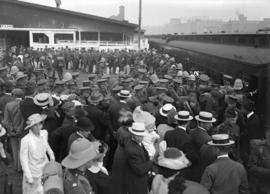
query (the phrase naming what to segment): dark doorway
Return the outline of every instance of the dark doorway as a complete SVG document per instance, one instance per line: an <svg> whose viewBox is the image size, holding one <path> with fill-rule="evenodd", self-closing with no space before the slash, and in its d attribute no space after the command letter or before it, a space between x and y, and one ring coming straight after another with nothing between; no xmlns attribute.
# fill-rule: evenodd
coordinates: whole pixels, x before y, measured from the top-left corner
<svg viewBox="0 0 270 194"><path fill-rule="evenodd" d="M7 47L15 46L19 47L21 46L25 47L29 47L29 31L5 31L5 36L7 43Z"/></svg>

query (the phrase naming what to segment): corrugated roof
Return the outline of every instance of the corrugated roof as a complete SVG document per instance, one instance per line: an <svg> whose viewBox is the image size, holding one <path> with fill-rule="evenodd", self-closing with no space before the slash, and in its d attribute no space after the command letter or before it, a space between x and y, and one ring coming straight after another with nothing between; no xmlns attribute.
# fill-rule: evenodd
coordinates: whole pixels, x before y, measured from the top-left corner
<svg viewBox="0 0 270 194"><path fill-rule="evenodd" d="M221 44L205 43L201 42L189 41L170 41L170 42L166 44L164 40L158 39L150 39L150 42L151 41L170 46L177 48L181 48L187 50L193 51L209 55L220 57L251 64L251 65L270 64L270 49L268 48L258 48L242 46L238 46Z"/></svg>
<svg viewBox="0 0 270 194"><path fill-rule="evenodd" d="M49 11L59 12L60 13L72 15L86 18L98 20L102 21L116 24L130 27L134 28L138 27L138 25L133 23L131 23L124 21L120 21L108 18L97 16L94 15L77 12L64 9L61 9L47 6L36 4L26 2L15 0L0 0L0 3L4 2L5 3L29 7L41 9Z"/></svg>

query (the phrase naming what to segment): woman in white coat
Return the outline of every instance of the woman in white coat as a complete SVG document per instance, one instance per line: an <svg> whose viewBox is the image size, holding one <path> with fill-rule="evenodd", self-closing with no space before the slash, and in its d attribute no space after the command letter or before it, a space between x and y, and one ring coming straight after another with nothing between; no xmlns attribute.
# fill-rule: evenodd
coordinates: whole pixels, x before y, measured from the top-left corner
<svg viewBox="0 0 270 194"><path fill-rule="evenodd" d="M43 188L41 182L41 178L44 166L48 163L48 159L46 153L49 155L51 161L55 160L54 154L50 147L48 143L48 133L46 130L42 130L43 125L42 124L46 117L45 115L36 114L32 114L32 115L28 117L27 124L25 130L29 130L28 134L22 138L21 143L20 154L20 158L23 171L23 194L43 194Z"/></svg>

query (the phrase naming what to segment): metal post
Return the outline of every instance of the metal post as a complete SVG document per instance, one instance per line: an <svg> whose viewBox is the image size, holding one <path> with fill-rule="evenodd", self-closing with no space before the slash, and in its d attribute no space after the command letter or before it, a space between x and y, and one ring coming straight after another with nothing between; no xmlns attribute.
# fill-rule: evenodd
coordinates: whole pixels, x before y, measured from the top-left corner
<svg viewBox="0 0 270 194"><path fill-rule="evenodd" d="M142 0L139 0L139 22L138 37L138 49L142 48L141 47L141 19L142 5Z"/></svg>

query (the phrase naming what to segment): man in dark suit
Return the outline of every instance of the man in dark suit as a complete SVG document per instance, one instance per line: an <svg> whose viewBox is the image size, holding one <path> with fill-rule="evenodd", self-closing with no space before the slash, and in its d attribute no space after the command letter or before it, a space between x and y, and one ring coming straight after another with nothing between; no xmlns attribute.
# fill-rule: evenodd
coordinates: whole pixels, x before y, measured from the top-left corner
<svg viewBox="0 0 270 194"><path fill-rule="evenodd" d="M132 137L125 147L125 153L127 158L126 175L126 182L127 190L129 194L148 194L148 188L147 184L148 178L148 172L151 170L152 166L152 161L150 161L148 154L142 143L143 138L145 134L145 127L143 123L133 123L129 130L132 134Z"/></svg>
<svg viewBox="0 0 270 194"><path fill-rule="evenodd" d="M111 104L108 110L109 116L111 123L113 131L114 132L116 132L120 127L119 119L121 110L130 110L130 108L127 103L127 102L131 97L130 91L126 90L120 90L120 92L116 95L119 97L119 101ZM113 160L115 151L117 147L117 141L114 136L111 135L109 141L110 149L107 156L108 160L107 164L106 166L108 170L110 170Z"/></svg>
<svg viewBox="0 0 270 194"><path fill-rule="evenodd" d="M197 119L198 124L197 128L191 130L189 134L191 137L195 145L197 150L199 151L202 146L203 145L208 143L211 139L210 135L208 134L213 125L212 124L217 121L216 120L213 116L212 113L202 111L198 114L200 115L195 116L196 121Z"/></svg>
<svg viewBox="0 0 270 194"><path fill-rule="evenodd" d="M168 147L173 147L177 148L182 151L186 154L188 159L191 160L192 163L197 162L198 162L199 158L194 149L195 149L193 145L192 141L189 135L187 134L186 129L189 123L193 118L188 111L179 111L177 115L176 114L174 118L177 120L178 124L178 125L174 130L168 131L165 134L164 140L166 141Z"/></svg>
<svg viewBox="0 0 270 194"><path fill-rule="evenodd" d="M247 162L250 152L250 140L255 139L259 139L264 138L264 133L265 133L261 124L261 122L258 116L254 111L254 102L251 102L253 101L246 99L243 103L242 110L244 114L245 116L246 114L246 123L244 131L244 133L242 133L242 137L240 137L241 141L241 148L242 158L244 162Z"/></svg>
<svg viewBox="0 0 270 194"><path fill-rule="evenodd" d="M21 101L20 105L20 109L22 113L22 115L25 121L26 121L29 116L35 113L37 113L41 114L43 110L41 110L43 109L35 104L33 99L36 93L36 85L34 81L28 81L26 85L25 92L25 98Z"/></svg>
<svg viewBox="0 0 270 194"><path fill-rule="evenodd" d="M132 97L131 96L130 91L126 90L121 90L117 95L119 98L119 102L111 104L111 105L108 110L109 115L112 123L113 130L116 131L119 129L120 125L120 123L118 121L120 115L119 114L121 109L123 109L130 110L130 109L127 103L128 99Z"/></svg>
<svg viewBox="0 0 270 194"><path fill-rule="evenodd" d="M86 108L87 114L88 112L87 117L92 121L94 126L94 130L92 132L93 136L97 139L104 141L105 141L105 136L108 134L112 135L113 131L110 119L109 120L109 115L101 110L98 106L99 104L103 99L103 95L99 92L92 92L91 96L88 99L89 104Z"/></svg>
<svg viewBox="0 0 270 194"><path fill-rule="evenodd" d="M230 159L228 155L230 149L230 145L234 145L234 141L230 140L228 134L217 134L212 136L212 141L208 142L209 145L213 146L217 149L218 153L217 160L216 158L215 162L207 167L204 172L200 183L204 186L209 190L211 194L248 194L249 190L248 181L246 171L243 165Z"/></svg>
<svg viewBox="0 0 270 194"><path fill-rule="evenodd" d="M176 114L174 118L178 121L178 125L174 130L168 131L165 134L164 140L166 141L168 147L173 147L177 148L185 153L188 159L192 162L192 166L189 166L191 167L185 169L185 178L189 180L199 181L201 176L200 169L200 164L199 166L200 160L199 155L195 148L194 144L192 141L191 137L187 134L186 130L189 123L193 118L188 111L179 111L177 115Z"/></svg>

